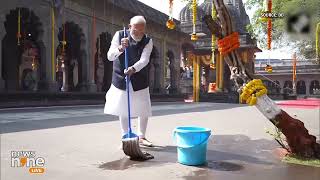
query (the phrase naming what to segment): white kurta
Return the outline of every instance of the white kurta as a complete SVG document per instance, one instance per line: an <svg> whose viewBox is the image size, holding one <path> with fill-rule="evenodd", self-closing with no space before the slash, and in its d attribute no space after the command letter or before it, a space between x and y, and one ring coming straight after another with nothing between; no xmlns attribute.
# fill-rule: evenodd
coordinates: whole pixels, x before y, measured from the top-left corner
<svg viewBox="0 0 320 180"><path fill-rule="evenodd" d="M111 86L105 97L106 101L104 109L104 113L113 115L122 116L128 116L127 99L127 91L116 88L112 83ZM138 91L134 91L130 82L129 90L130 96L130 101L131 117L148 117L152 115L151 110L151 103L150 99L149 88L146 88ZM149 42L145 47L142 53L140 60L136 62L133 66L136 70L137 73L149 63L150 56L153 46L152 38ZM108 52L108 59L111 61L119 60L118 57L123 53L118 50L119 45L120 47L119 38L119 33L116 33L113 38L111 44L110 48Z"/></svg>

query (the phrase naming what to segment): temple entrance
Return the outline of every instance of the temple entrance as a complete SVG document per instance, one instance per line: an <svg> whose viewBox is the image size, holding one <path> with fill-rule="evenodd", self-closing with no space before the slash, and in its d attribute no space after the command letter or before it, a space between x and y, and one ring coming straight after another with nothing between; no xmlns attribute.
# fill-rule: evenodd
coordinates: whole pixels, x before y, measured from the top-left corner
<svg viewBox="0 0 320 180"><path fill-rule="evenodd" d="M33 91L37 91L38 89L39 75L39 61L40 57L39 50L33 42L29 40L26 40L24 44L23 50L21 58L21 63L19 67L19 76L20 82L19 82L21 90Z"/></svg>
<svg viewBox="0 0 320 180"><path fill-rule="evenodd" d="M157 48L158 47L153 46L153 48L150 56L149 69L149 87L150 93L159 93L160 91L160 78L159 73L160 75L160 70L159 65L160 67L159 56L159 52Z"/></svg>
<svg viewBox="0 0 320 180"><path fill-rule="evenodd" d="M168 50L166 54L165 69L165 89L168 95L169 94L173 94L177 93L177 88L175 82L176 84L176 76L175 76L177 72L176 72L174 64L175 60L175 58L174 53L170 50Z"/></svg>
<svg viewBox="0 0 320 180"><path fill-rule="evenodd" d="M303 94L301 95L306 94L306 85L304 81L298 81L297 84L297 94Z"/></svg>
<svg viewBox="0 0 320 180"><path fill-rule="evenodd" d="M292 81L285 81L283 89L283 93L286 94L292 94L293 92L292 87L293 89L293 86Z"/></svg>
<svg viewBox="0 0 320 180"><path fill-rule="evenodd" d="M320 84L318 80L315 80L311 81L309 92L309 93L313 95L320 94Z"/></svg>
<svg viewBox="0 0 320 180"><path fill-rule="evenodd" d="M10 13L6 15L6 20L4 23L6 34L2 40L2 56L3 62L2 71L2 75L5 81L5 89L9 91L15 91L19 90L28 91L37 91L40 78L40 74L41 54L39 46L43 41L39 39L42 31L42 25L38 17L34 13L33 11L27 8L17 8L10 11Z"/></svg>
<svg viewBox="0 0 320 180"><path fill-rule="evenodd" d="M57 48L56 67L56 79L58 83L58 90L63 92L72 91L79 91L82 81L82 64L84 59L81 56L82 52L81 50L81 46L84 42L84 35L81 29L78 25L73 22L66 22L63 26L59 28L59 32L58 37L60 43Z"/></svg>

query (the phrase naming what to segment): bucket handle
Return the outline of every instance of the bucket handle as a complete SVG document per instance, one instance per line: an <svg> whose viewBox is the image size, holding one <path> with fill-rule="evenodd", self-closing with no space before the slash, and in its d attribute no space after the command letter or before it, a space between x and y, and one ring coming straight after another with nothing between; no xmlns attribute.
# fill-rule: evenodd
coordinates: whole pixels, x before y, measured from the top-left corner
<svg viewBox="0 0 320 180"><path fill-rule="evenodd" d="M180 146L178 147L185 148L191 148L196 146L201 145L207 141L212 135L210 134L209 136L200 143L196 145L190 146ZM175 130L173 135L174 139L176 139L175 136L176 136L176 132Z"/></svg>

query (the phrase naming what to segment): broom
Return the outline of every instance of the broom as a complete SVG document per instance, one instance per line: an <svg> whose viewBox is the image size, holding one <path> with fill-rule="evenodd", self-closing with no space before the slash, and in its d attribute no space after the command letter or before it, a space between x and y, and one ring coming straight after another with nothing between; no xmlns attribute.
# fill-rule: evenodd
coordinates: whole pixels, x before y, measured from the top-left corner
<svg viewBox="0 0 320 180"><path fill-rule="evenodd" d="M130 101L130 94L129 90L130 78L128 74L126 76L126 87L127 97L128 117L128 133L123 136L122 139L123 150L126 155L130 157L130 159L135 160L144 160L153 159L154 157L150 154L146 152L142 152L140 149L139 142L139 137L135 134L132 132L131 123ZM126 47L125 49L125 67L127 71L128 69L128 51ZM123 33L124 33L123 36L126 37L126 29L124 26Z"/></svg>

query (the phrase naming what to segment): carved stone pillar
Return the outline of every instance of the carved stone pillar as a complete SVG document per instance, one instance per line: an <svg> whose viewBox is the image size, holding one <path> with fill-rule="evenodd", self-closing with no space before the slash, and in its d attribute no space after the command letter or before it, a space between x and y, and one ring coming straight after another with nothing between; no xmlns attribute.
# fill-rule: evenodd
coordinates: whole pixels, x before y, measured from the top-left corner
<svg viewBox="0 0 320 180"><path fill-rule="evenodd" d="M85 82L86 83L87 91L90 92L97 92L97 86L95 82L94 74L95 70L95 64L93 58L94 58L94 54L96 51L91 49L96 49L96 37L94 37L93 39L92 34L96 34L92 32L93 30L92 28L83 28L83 31L85 35L85 39L86 43L82 45L81 49L85 50L85 51L87 55L87 59L85 59L84 64L87 64L86 69L87 74L87 78ZM85 27L85 25L82 25L82 27ZM92 21L90 23L95 23ZM91 24L91 27L93 27L93 25Z"/></svg>
<svg viewBox="0 0 320 180"><path fill-rule="evenodd" d="M169 93L172 94L174 93L175 89L175 74L174 61L174 57L169 57L169 67L168 67L170 70L170 84Z"/></svg>
<svg viewBox="0 0 320 180"><path fill-rule="evenodd" d="M68 80L69 74L68 72L69 70L65 63L65 57L62 62L61 69L62 67L63 77L63 84L61 90L61 91L66 92L69 90L69 84Z"/></svg>
<svg viewBox="0 0 320 180"><path fill-rule="evenodd" d="M150 64L149 75L149 91L152 92L153 92L154 86L155 72L155 70L153 62L154 59L152 59Z"/></svg>
<svg viewBox="0 0 320 180"><path fill-rule="evenodd" d="M279 80L280 92L280 94L283 94L284 93L283 89L284 85L284 81L283 80Z"/></svg>
<svg viewBox="0 0 320 180"><path fill-rule="evenodd" d="M159 62L158 61L154 63L154 70L155 68L154 74L154 78L155 76L154 81L154 85L153 92L156 93L160 93L160 85L161 87L160 83L160 79L161 81L160 76L161 72L159 71L161 71Z"/></svg>
<svg viewBox="0 0 320 180"><path fill-rule="evenodd" d="M309 96L310 96L310 89L311 81L309 80L305 80L306 90L306 95Z"/></svg>
<svg viewBox="0 0 320 180"><path fill-rule="evenodd" d="M58 28L56 28L52 29L52 25L55 24L55 28L57 26L56 22L57 22L58 17L56 14L54 19L52 18L53 14L52 13L52 9L48 5L48 9L50 13L50 23L46 24L46 22L43 27L47 27L43 30L46 38L42 41L44 41L44 44L46 44L48 48L44 50L46 51L45 52L41 52L41 56L45 56L45 59L41 62L45 68L44 70L45 74L44 73L45 79L45 83L49 92L57 92L58 90L58 84L56 80L56 53L56 47L57 47L59 43L58 38Z"/></svg>
<svg viewBox="0 0 320 180"><path fill-rule="evenodd" d="M4 81L2 77L2 61L3 63L2 54L2 40L5 34L4 22L4 18L3 16L5 15L0 15L0 41L1 39L0 44L0 92L4 91L5 89L5 85Z"/></svg>

